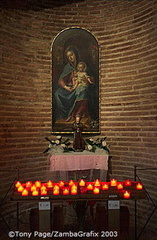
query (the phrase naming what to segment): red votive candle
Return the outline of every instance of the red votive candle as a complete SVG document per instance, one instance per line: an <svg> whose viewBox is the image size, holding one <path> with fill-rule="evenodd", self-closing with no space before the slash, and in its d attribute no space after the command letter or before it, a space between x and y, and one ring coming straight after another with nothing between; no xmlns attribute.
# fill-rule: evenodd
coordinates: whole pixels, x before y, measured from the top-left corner
<svg viewBox="0 0 157 240"><path fill-rule="evenodd" d="M17 190L19 192L23 192L24 188L22 185L20 185Z"/></svg>
<svg viewBox="0 0 157 240"><path fill-rule="evenodd" d="M22 196L28 196L28 192L25 188L22 192Z"/></svg>
<svg viewBox="0 0 157 240"><path fill-rule="evenodd" d="M84 187L86 184L85 180L81 179L79 183L79 186Z"/></svg>
<svg viewBox="0 0 157 240"><path fill-rule="evenodd" d="M74 185L71 187L71 193L72 195L76 195L77 193L77 187L78 186Z"/></svg>
<svg viewBox="0 0 157 240"><path fill-rule="evenodd" d="M47 195L47 191L48 190L45 189L41 190L41 195L44 196L42 195Z"/></svg>
<svg viewBox="0 0 157 240"><path fill-rule="evenodd" d="M69 195L69 188L64 188L63 191L63 195Z"/></svg>
<svg viewBox="0 0 157 240"><path fill-rule="evenodd" d="M59 190L57 189L53 189L53 195L59 195Z"/></svg>
<svg viewBox="0 0 157 240"><path fill-rule="evenodd" d="M35 185L32 185L31 190L31 192L35 191L37 189Z"/></svg>
<svg viewBox="0 0 157 240"><path fill-rule="evenodd" d="M106 183L102 185L102 190L108 190L109 189L109 185Z"/></svg>
<svg viewBox="0 0 157 240"><path fill-rule="evenodd" d="M131 179L130 181L129 179L125 181L125 186L131 186Z"/></svg>
<svg viewBox="0 0 157 240"><path fill-rule="evenodd" d="M70 186L72 186L76 183L72 180L70 180L68 184Z"/></svg>
<svg viewBox="0 0 157 240"><path fill-rule="evenodd" d="M39 188L41 187L41 182L40 181L36 181L35 184L36 187Z"/></svg>
<svg viewBox="0 0 157 240"><path fill-rule="evenodd" d="M129 199L130 197L130 192L126 191L125 191L123 195L125 199Z"/></svg>
<svg viewBox="0 0 157 240"><path fill-rule="evenodd" d="M92 183L88 183L87 186L87 190L93 190L93 187Z"/></svg>
<svg viewBox="0 0 157 240"><path fill-rule="evenodd" d="M65 183L65 182L61 180L60 182L59 180L59 187L64 187Z"/></svg>
<svg viewBox="0 0 157 240"><path fill-rule="evenodd" d="M112 187L117 186L117 180L113 179L111 179L110 182L110 184Z"/></svg>
<svg viewBox="0 0 157 240"><path fill-rule="evenodd" d="M117 185L117 189L120 190L124 189L123 188L123 184L122 183L118 183Z"/></svg>
<svg viewBox="0 0 157 240"><path fill-rule="evenodd" d="M35 189L32 193L32 196L38 196L39 194L40 193L36 190Z"/></svg>
<svg viewBox="0 0 157 240"><path fill-rule="evenodd" d="M93 192L95 194L99 194L100 193L100 189L98 187L94 187Z"/></svg>
<svg viewBox="0 0 157 240"><path fill-rule="evenodd" d="M141 183L137 183L136 185L136 189L139 190L143 189L143 185Z"/></svg>
<svg viewBox="0 0 157 240"><path fill-rule="evenodd" d="M29 181L27 182L26 183L26 187L27 189L31 188L32 184L33 183Z"/></svg>
<svg viewBox="0 0 157 240"><path fill-rule="evenodd" d="M99 179L96 179L94 183L95 188L96 187L100 187L101 185L101 183Z"/></svg>
<svg viewBox="0 0 157 240"><path fill-rule="evenodd" d="M18 188L21 186L21 182L19 181L18 180L15 184L15 187Z"/></svg>
<svg viewBox="0 0 157 240"><path fill-rule="evenodd" d="M53 187L53 183L50 179L46 184L48 188L52 188Z"/></svg>

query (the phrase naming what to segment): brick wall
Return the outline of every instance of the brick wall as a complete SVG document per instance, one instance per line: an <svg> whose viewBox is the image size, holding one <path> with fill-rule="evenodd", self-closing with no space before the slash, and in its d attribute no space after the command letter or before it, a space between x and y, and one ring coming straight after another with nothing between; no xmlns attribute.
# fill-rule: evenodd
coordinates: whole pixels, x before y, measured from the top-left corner
<svg viewBox="0 0 157 240"><path fill-rule="evenodd" d="M157 167L157 154L156 147L157 137L156 133L157 117L156 89L157 81L156 76L157 70L156 55L157 17L157 4L156 0L148 1L144 0L124 1L111 1L99 0L73 1L69 4L61 6L52 6L52 2L45 0L43 5L38 5L37 1L32 7L26 4L24 10L17 2L15 6L7 4L1 7L0 38L1 43L0 68L1 75L0 84L0 100L1 106L0 110L1 158L0 164L1 170L1 175L2 196L16 175L16 168L19 168L22 179L45 179L48 162L47 156L42 153L48 145L44 137L51 135L51 102L52 66L51 45L56 35L65 28L78 26L89 30L96 38L100 46L100 106L101 136L107 136L112 156L111 161L112 175L119 179L133 178L133 168L135 164L141 167ZM157 198L154 184L157 180L155 171L145 171L139 172L153 199ZM4 171L9 168L14 172L8 173ZM142 206L149 208L145 201ZM151 220L154 227L155 221Z"/></svg>

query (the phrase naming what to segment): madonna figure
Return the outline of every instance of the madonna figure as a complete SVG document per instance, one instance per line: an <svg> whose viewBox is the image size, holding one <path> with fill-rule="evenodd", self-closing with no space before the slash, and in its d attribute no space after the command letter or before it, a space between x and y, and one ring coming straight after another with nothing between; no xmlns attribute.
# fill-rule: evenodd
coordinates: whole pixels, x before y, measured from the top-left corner
<svg viewBox="0 0 157 240"><path fill-rule="evenodd" d="M88 90L89 92L88 85L92 83L93 83L93 78L89 76L92 80L88 82L88 84L81 85L81 84L77 86L77 88L73 86L74 81L73 81L76 76L77 70L77 66L79 61L78 57L78 53L75 48L71 47L69 47L65 52L66 60L67 58L67 63L64 68L59 78L58 83L59 88L57 89L55 93L55 97L57 108L56 114L57 116L56 120L62 119L66 122L73 121L75 120L77 115L78 115L82 118L83 117L89 118L88 103Z"/></svg>

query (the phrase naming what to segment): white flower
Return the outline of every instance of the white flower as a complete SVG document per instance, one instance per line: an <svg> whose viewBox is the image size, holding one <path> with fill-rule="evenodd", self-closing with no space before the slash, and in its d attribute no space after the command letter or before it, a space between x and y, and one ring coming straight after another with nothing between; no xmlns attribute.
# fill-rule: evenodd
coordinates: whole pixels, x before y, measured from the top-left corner
<svg viewBox="0 0 157 240"><path fill-rule="evenodd" d="M95 140L91 138L89 140L92 142Z"/></svg>
<svg viewBox="0 0 157 240"><path fill-rule="evenodd" d="M102 145L104 148L107 144L106 141L102 141Z"/></svg>
<svg viewBox="0 0 157 240"><path fill-rule="evenodd" d="M51 142L48 147L49 148L53 147L52 146Z"/></svg>
<svg viewBox="0 0 157 240"><path fill-rule="evenodd" d="M59 142L61 141L57 140L56 139L55 144L59 145L61 143Z"/></svg>
<svg viewBox="0 0 157 240"><path fill-rule="evenodd" d="M65 148L67 146L65 144L61 144L61 147Z"/></svg>
<svg viewBox="0 0 157 240"><path fill-rule="evenodd" d="M63 136L56 136L56 139L60 140L62 137Z"/></svg>
<svg viewBox="0 0 157 240"><path fill-rule="evenodd" d="M92 150L93 147L91 145L87 145L87 148L89 151Z"/></svg>

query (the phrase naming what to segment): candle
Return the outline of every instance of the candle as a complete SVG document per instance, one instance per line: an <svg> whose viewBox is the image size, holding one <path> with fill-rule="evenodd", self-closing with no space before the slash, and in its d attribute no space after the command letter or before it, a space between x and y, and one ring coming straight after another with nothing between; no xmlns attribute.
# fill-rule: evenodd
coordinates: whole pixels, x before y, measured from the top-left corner
<svg viewBox="0 0 157 240"><path fill-rule="evenodd" d="M26 183L26 187L27 189L31 188L32 184L33 183L29 181L27 182Z"/></svg>
<svg viewBox="0 0 157 240"><path fill-rule="evenodd" d="M100 193L100 189L98 187L94 187L93 192L95 194L99 194Z"/></svg>
<svg viewBox="0 0 157 240"><path fill-rule="evenodd" d="M34 185L32 185L31 189L31 193L32 192L36 190L36 186Z"/></svg>
<svg viewBox="0 0 157 240"><path fill-rule="evenodd" d="M69 186L71 186L75 184L76 183L72 180L69 181Z"/></svg>
<svg viewBox="0 0 157 240"><path fill-rule="evenodd" d="M94 184L94 186L98 187L102 185L101 184L100 180L97 179Z"/></svg>
<svg viewBox="0 0 157 240"><path fill-rule="evenodd" d="M22 192L22 196L28 196L28 192L25 188Z"/></svg>
<svg viewBox="0 0 157 240"><path fill-rule="evenodd" d="M123 195L125 199L129 199L130 197L130 192L126 191L125 191Z"/></svg>
<svg viewBox="0 0 157 240"><path fill-rule="evenodd" d="M42 185L40 189L42 191L46 191L47 189L45 185Z"/></svg>
<svg viewBox="0 0 157 240"><path fill-rule="evenodd" d="M112 178L110 182L112 187L115 186L117 186L117 180L113 179Z"/></svg>
<svg viewBox="0 0 157 240"><path fill-rule="evenodd" d="M117 185L117 189L120 190L124 189L123 188L123 184L122 183L118 183Z"/></svg>
<svg viewBox="0 0 157 240"><path fill-rule="evenodd" d="M35 189L32 193L32 196L38 196L39 194L40 193L36 190Z"/></svg>
<svg viewBox="0 0 157 240"><path fill-rule="evenodd" d="M105 183L105 184L102 185L102 190L108 190L109 189L109 185Z"/></svg>
<svg viewBox="0 0 157 240"><path fill-rule="evenodd" d="M129 179L125 181L125 186L131 186L131 179L130 181Z"/></svg>
<svg viewBox="0 0 157 240"><path fill-rule="evenodd" d="M71 193L72 195L76 195L77 193L77 187L78 186L74 185L71 187Z"/></svg>
<svg viewBox="0 0 157 240"><path fill-rule="evenodd" d="M41 190L41 195L47 195L47 191L48 190L45 189Z"/></svg>
<svg viewBox="0 0 157 240"><path fill-rule="evenodd" d="M24 189L25 188L21 185L20 185L17 190L18 192L22 192Z"/></svg>
<svg viewBox="0 0 157 240"><path fill-rule="evenodd" d="M86 184L85 180L81 179L79 183L79 186L84 187Z"/></svg>
<svg viewBox="0 0 157 240"><path fill-rule="evenodd" d="M60 189L58 185L54 185L53 190L59 190Z"/></svg>
<svg viewBox="0 0 157 240"><path fill-rule="evenodd" d="M59 189L53 189L53 195L59 195Z"/></svg>
<svg viewBox="0 0 157 240"><path fill-rule="evenodd" d="M17 181L15 185L16 188L19 188L21 186L21 182L19 181Z"/></svg>
<svg viewBox="0 0 157 240"><path fill-rule="evenodd" d="M63 191L63 195L69 195L69 188L64 188Z"/></svg>
<svg viewBox="0 0 157 240"><path fill-rule="evenodd" d="M59 181L59 187L63 187L65 185L64 181Z"/></svg>
<svg viewBox="0 0 157 240"><path fill-rule="evenodd" d="M36 187L39 188L41 187L41 182L40 181L36 181L35 184Z"/></svg>
<svg viewBox="0 0 157 240"><path fill-rule="evenodd" d="M48 188L52 188L53 187L53 183L50 179L46 184Z"/></svg>
<svg viewBox="0 0 157 240"><path fill-rule="evenodd" d="M141 183L137 183L136 185L136 189L139 190L143 189L143 185Z"/></svg>
<svg viewBox="0 0 157 240"><path fill-rule="evenodd" d="M88 183L87 186L87 190L93 190L93 185L90 183Z"/></svg>

